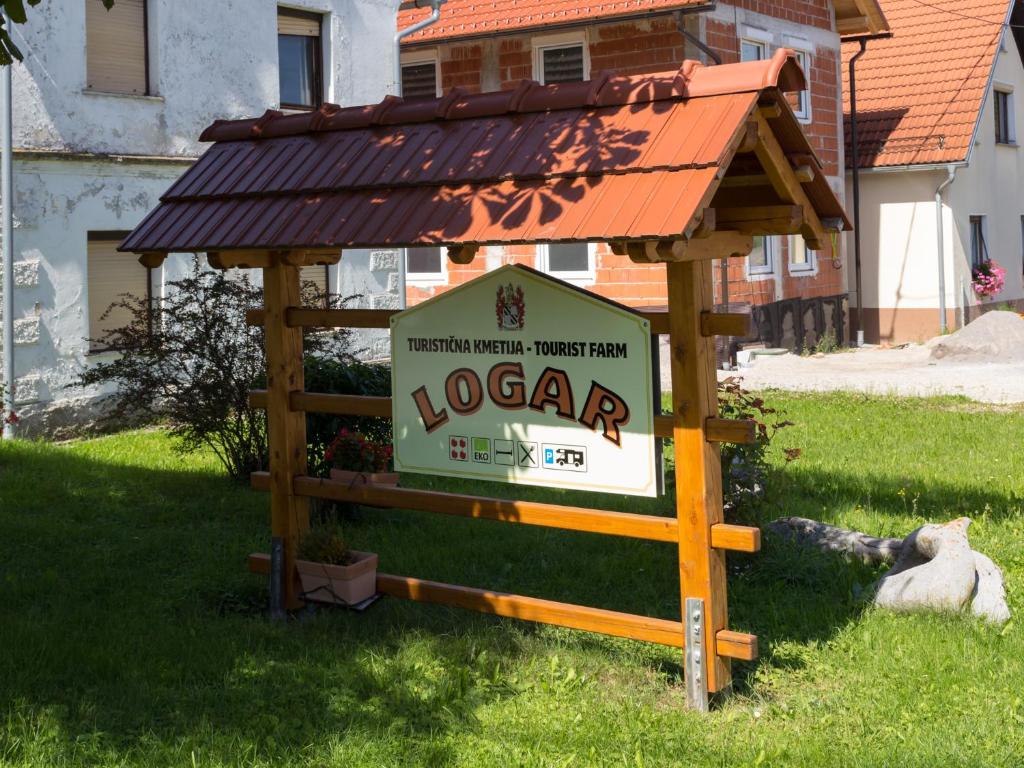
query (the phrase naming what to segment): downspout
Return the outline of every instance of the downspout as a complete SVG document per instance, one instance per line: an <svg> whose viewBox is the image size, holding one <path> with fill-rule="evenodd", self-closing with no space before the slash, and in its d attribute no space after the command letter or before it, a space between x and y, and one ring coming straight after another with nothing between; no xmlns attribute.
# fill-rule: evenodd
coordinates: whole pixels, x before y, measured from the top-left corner
<svg viewBox="0 0 1024 768"><path fill-rule="evenodd" d="M677 30L683 37L694 45L702 52L716 65L722 65L722 60L721 56L698 37L689 32L685 27L684 15L690 15L696 13L712 12L716 10L717 2L712 2L704 6L685 12L681 10L676 10L673 14L676 24Z"/></svg>
<svg viewBox="0 0 1024 768"><path fill-rule="evenodd" d="M399 10L407 10L417 8L428 7L432 8L431 14L426 18L396 33L393 40L394 54L392 93L400 98L402 90L401 43L403 39L432 25L440 19L440 7L447 0L409 0L400 5ZM407 306L407 258L406 249L402 249L402 253L398 261L398 278L399 308L404 310Z"/></svg>
<svg viewBox="0 0 1024 768"><path fill-rule="evenodd" d="M947 168L947 178L936 188L935 199L937 226L938 289L940 324L940 334L945 334L948 330L946 315L946 297L945 274L944 240L943 203L943 191L955 181L957 167L950 164Z"/></svg>
<svg viewBox="0 0 1024 768"><path fill-rule="evenodd" d="M851 147L852 180L854 215L854 253L857 320L856 346L860 347L864 346L864 329L861 254L860 219L859 151L856 82L856 63L866 52L867 40L862 37L859 41L860 49L849 62Z"/></svg>
<svg viewBox="0 0 1024 768"><path fill-rule="evenodd" d="M3 371L4 395L0 410L0 419L3 423L3 439L13 439L15 430L14 424L8 423L5 417L14 410L15 387L14 358L13 236L12 149L12 63L0 68L4 71L0 75L0 204L2 208L2 222L0 226L0 236L2 242ZM10 20L6 12L2 12L3 29L11 30Z"/></svg>

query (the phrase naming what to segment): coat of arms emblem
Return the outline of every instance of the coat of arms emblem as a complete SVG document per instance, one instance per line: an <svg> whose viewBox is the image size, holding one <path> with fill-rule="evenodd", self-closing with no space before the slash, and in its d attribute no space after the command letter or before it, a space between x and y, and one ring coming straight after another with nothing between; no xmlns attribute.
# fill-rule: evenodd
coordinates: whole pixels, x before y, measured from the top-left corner
<svg viewBox="0 0 1024 768"><path fill-rule="evenodd" d="M522 330L525 323L525 315L524 292L521 286L514 286L510 283L506 285L498 287L496 305L497 325L499 330Z"/></svg>

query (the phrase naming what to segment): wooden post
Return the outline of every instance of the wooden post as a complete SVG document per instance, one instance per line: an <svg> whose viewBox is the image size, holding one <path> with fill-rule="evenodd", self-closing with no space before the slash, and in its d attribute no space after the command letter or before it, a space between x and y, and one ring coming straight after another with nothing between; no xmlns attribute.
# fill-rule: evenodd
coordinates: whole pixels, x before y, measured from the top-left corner
<svg viewBox="0 0 1024 768"><path fill-rule="evenodd" d="M700 598L704 604L704 654L708 692L720 691L732 684L729 660L717 654L716 634L727 627L725 552L712 548L712 526L723 522L722 484L719 446L706 438L706 420L718 416L716 366L714 339L701 333L701 314L713 310L712 260L705 260L668 263L667 268L672 384L673 433L675 457L681 603L685 612L687 598Z"/></svg>
<svg viewBox="0 0 1024 768"><path fill-rule="evenodd" d="M270 461L272 536L281 538L283 546L283 595L285 608L294 609L301 606L297 574L294 567L299 537L309 528L309 499L294 494L293 477L307 474L306 416L304 412L292 410L290 406L291 393L304 391L302 327L291 328L286 325L286 311L288 306L301 306L299 268L285 263L276 253L269 264L263 271L264 282L265 330L267 361L267 420Z"/></svg>

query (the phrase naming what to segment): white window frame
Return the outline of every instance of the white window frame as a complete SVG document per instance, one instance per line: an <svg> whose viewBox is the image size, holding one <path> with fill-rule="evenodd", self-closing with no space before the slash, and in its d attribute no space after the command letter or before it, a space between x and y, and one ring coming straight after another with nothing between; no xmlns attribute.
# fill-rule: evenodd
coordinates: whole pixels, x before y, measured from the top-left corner
<svg viewBox="0 0 1024 768"><path fill-rule="evenodd" d="M579 286L595 284L596 278L596 243L588 243L588 268L586 272L580 271L554 271L549 268L549 245L558 245L558 243L549 244L542 243L536 245L536 254L535 268L539 271L566 282Z"/></svg>
<svg viewBox="0 0 1024 768"><path fill-rule="evenodd" d="M435 70L435 96L440 98L443 94L439 51L436 47L431 49L417 50L407 53L401 54L401 68L404 69L404 67L429 63L433 63Z"/></svg>
<svg viewBox="0 0 1024 768"><path fill-rule="evenodd" d="M773 41L773 35L766 30L756 27L744 26L740 37L738 53L741 61L752 61L749 59L743 59L742 54L742 49L743 43L746 43L757 46L762 49L762 60L769 58Z"/></svg>
<svg viewBox="0 0 1024 768"><path fill-rule="evenodd" d="M798 99L803 102L803 108L794 108L794 113L800 122L806 124L812 122L811 89L812 83L811 68L813 64L813 55L811 51L802 47L793 47L794 53L796 54L798 62L805 73L807 84L807 88L802 91L798 92Z"/></svg>
<svg viewBox="0 0 1024 768"><path fill-rule="evenodd" d="M1007 108L1006 112L1008 132L1007 141L1005 142L996 141L996 146L1004 146L1015 147L1017 143L1015 112L1014 87L1010 84L997 82L993 84L993 120L995 117L996 111L995 100L999 97L995 94L1002 94L1006 96Z"/></svg>
<svg viewBox="0 0 1024 768"><path fill-rule="evenodd" d="M406 284L422 287L434 287L447 284L448 280L447 260L447 252L445 246L437 246L440 251L440 272L411 272L409 268L408 255L410 249L406 248L401 249L401 257L404 261L406 272ZM436 247L434 246L421 246L425 247Z"/></svg>
<svg viewBox="0 0 1024 768"><path fill-rule="evenodd" d="M543 54L544 50L581 46L583 55L583 81L591 79L591 66L588 39L584 33L576 32L561 34L540 36L532 38L532 55L533 79L541 84L545 84L543 68Z"/></svg>
<svg viewBox="0 0 1024 768"><path fill-rule="evenodd" d="M779 245L775 236L764 236L766 259L766 265L762 266L755 266L751 264L749 253L745 260L746 266L747 280L754 281L772 279L775 277L778 258Z"/></svg>
<svg viewBox="0 0 1024 768"><path fill-rule="evenodd" d="M803 277L816 275L818 271L818 252L808 247L803 239L802 235L797 234L789 236L788 249L788 270L790 274ZM792 257L795 251L795 244L802 241L807 257L807 262L802 264L793 262Z"/></svg>

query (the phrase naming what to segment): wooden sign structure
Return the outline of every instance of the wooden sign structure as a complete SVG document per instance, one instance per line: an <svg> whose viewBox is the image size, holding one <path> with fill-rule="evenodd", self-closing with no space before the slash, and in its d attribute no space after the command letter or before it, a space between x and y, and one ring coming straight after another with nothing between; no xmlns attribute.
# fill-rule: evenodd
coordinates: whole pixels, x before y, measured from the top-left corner
<svg viewBox="0 0 1024 768"><path fill-rule="evenodd" d="M545 86L530 82L508 91L475 95L455 91L436 101L405 102L390 97L378 105L342 109L331 105L304 116L269 113L256 120L218 121L202 137L217 142L175 185L120 247L153 268L170 252L205 251L214 268L262 268L265 308L250 313L249 322L265 326L268 389L251 393L250 404L267 410L270 468L252 475L253 487L271 492L272 537L280 542L281 590L286 608L300 607L295 564L298 540L308 528L310 497L667 542L677 547L682 620L667 620L385 573L378 574L377 590L388 595L686 648L689 703L706 710L708 693L729 689L731 659L756 659L757 638L728 628L725 552L756 552L760 545L759 529L724 523L719 444L754 440L754 423L719 418L714 337L749 335L749 317L715 312L712 261L750 253L755 235L801 234L811 249L827 249L831 235L849 224L785 97L807 85L791 52L781 50L769 61L708 67L688 61L676 72ZM352 486L308 475L306 413L391 417L392 399L306 392L303 378L302 329L312 327L389 328L392 310L303 308L299 299L300 268L314 264L336 264L344 248L405 247L444 244L453 263L471 263L481 245L603 241L636 263L664 263L668 310L641 312L653 335L668 335L671 354L671 411L653 416L655 435L673 440L676 467L674 516L666 517L390 487ZM252 571L269 573L271 557L260 553L249 558Z"/></svg>

